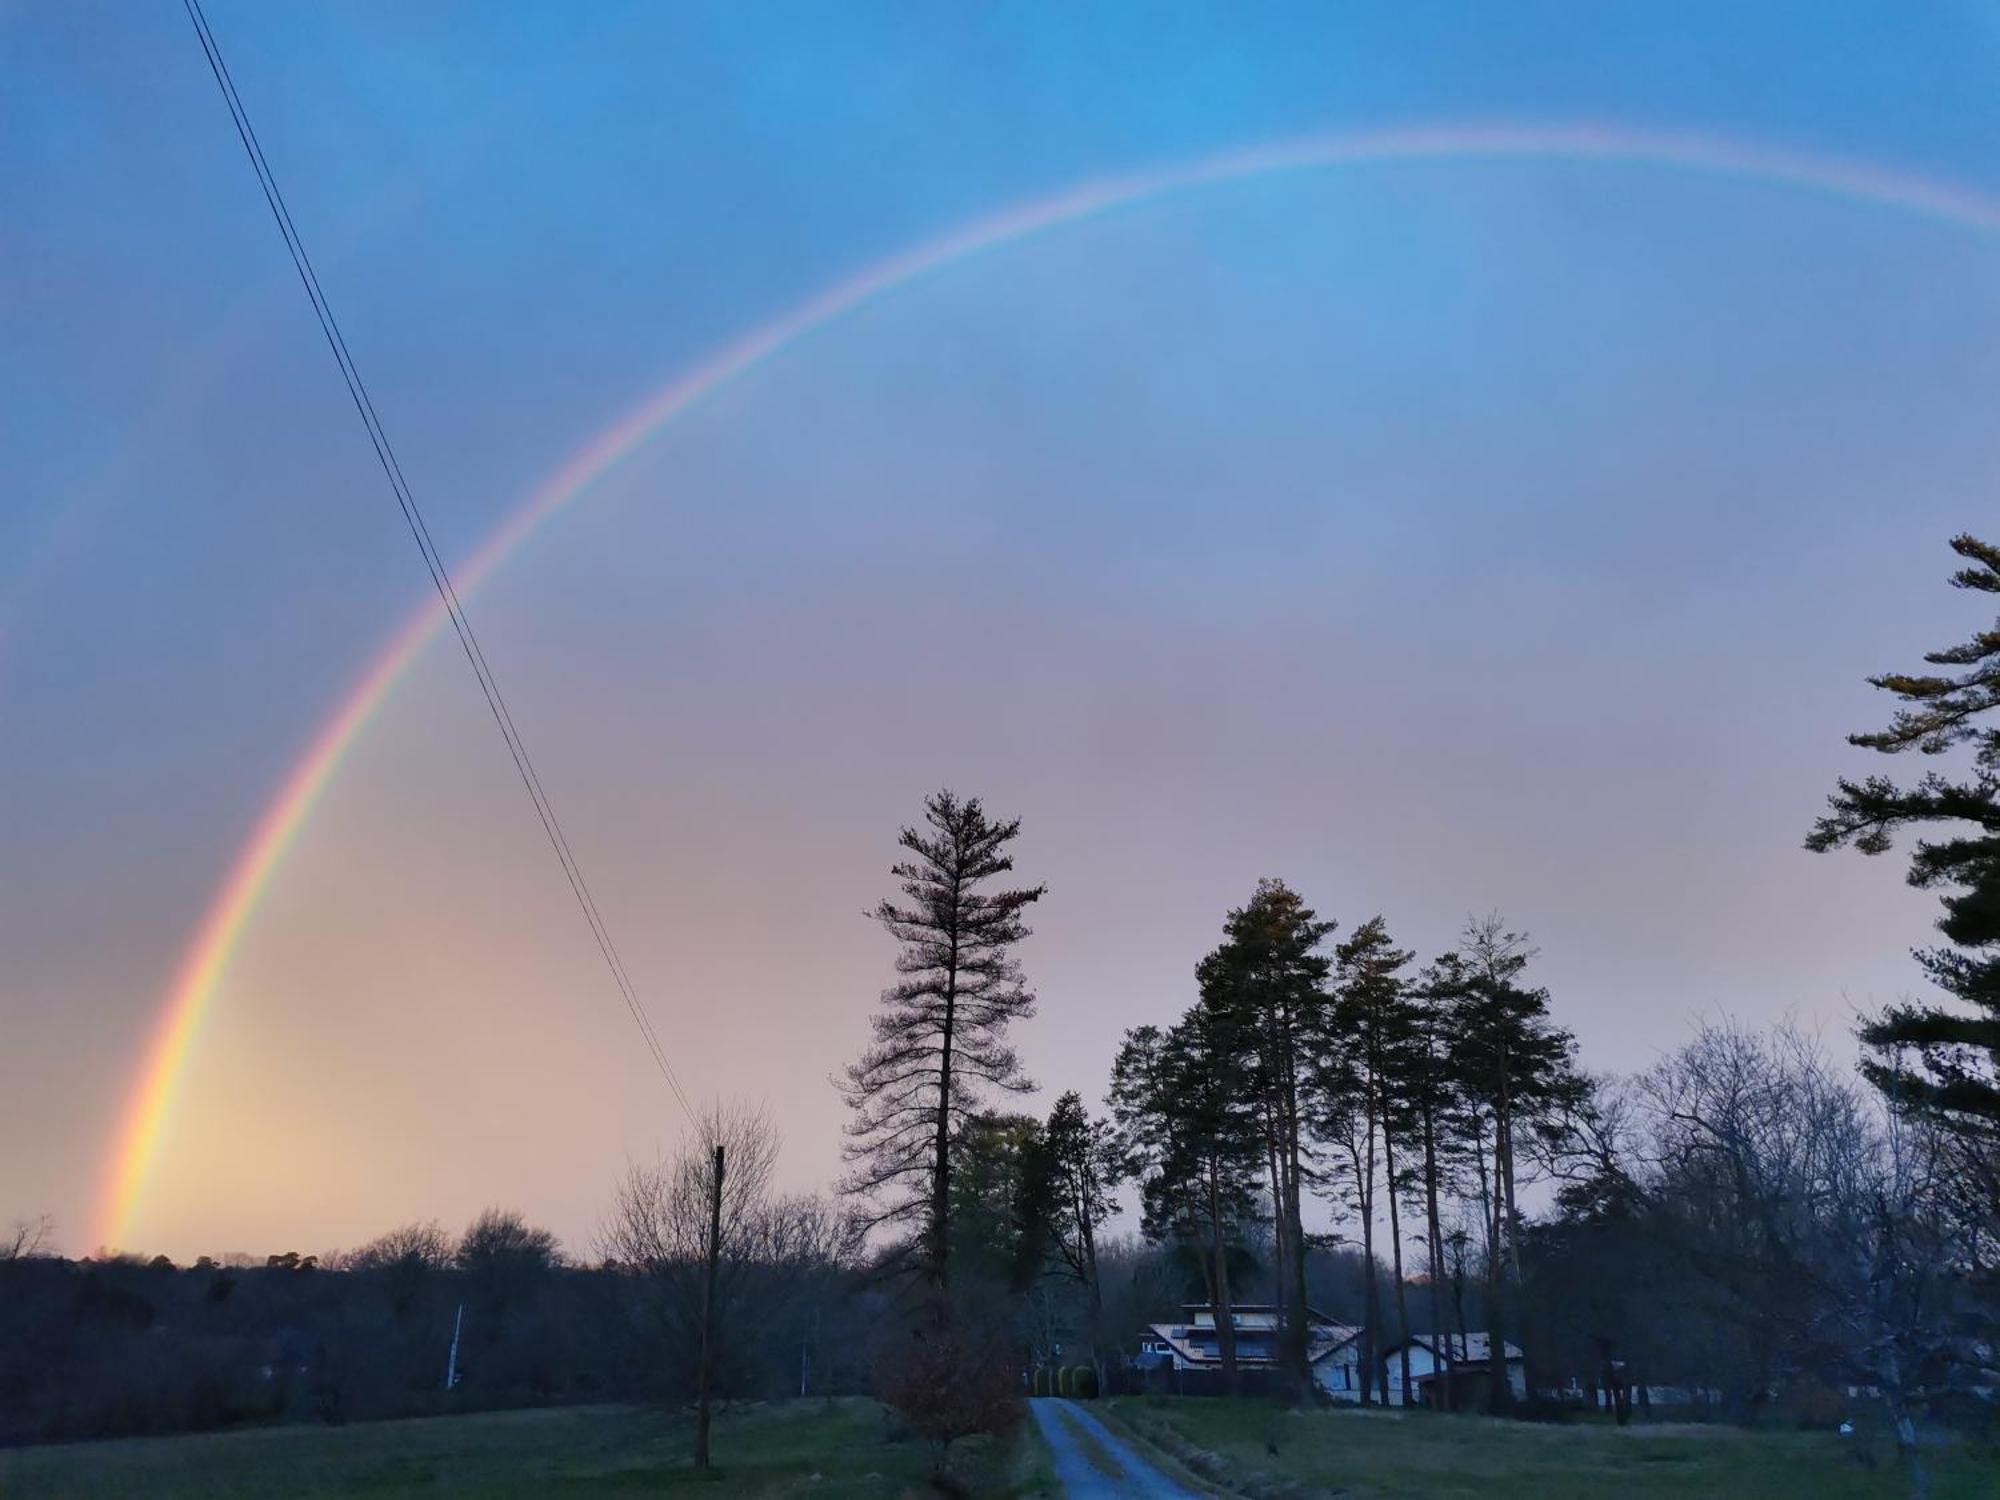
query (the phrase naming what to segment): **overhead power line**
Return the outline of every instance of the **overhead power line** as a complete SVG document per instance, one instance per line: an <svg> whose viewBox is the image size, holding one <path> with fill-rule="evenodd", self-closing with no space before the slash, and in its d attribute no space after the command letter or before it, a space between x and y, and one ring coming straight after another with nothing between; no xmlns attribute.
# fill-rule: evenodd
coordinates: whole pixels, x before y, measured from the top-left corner
<svg viewBox="0 0 2000 1500"><path fill-rule="evenodd" d="M601 955L655 1065L678 1103L692 1120L695 1114L629 975L477 637L380 420L365 383L352 356L198 0L182 0L253 170L381 467L507 749Z"/></svg>

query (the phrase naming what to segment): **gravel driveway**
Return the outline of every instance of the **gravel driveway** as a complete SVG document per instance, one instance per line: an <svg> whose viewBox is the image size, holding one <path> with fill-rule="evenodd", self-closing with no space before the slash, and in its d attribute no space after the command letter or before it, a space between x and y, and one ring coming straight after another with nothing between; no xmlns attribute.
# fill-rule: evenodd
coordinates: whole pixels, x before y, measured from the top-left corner
<svg viewBox="0 0 2000 1500"><path fill-rule="evenodd" d="M1136 1452L1130 1444L1073 1401L1057 1398L1036 1398L1029 1403L1033 1417L1054 1458L1054 1466L1070 1500L1122 1500L1126 1497L1143 1497L1147 1500L1201 1500L1197 1493L1172 1480ZM1079 1429L1093 1439L1103 1453L1108 1454L1121 1471L1115 1478L1094 1465L1076 1438Z"/></svg>

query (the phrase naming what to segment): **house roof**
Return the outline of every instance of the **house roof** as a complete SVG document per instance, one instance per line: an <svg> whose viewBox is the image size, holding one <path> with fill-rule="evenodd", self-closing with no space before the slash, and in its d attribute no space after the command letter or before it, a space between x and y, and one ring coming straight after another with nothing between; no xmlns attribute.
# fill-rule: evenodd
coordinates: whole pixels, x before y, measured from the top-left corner
<svg viewBox="0 0 2000 1500"><path fill-rule="evenodd" d="M1309 1352L1310 1361L1314 1363L1354 1343L1365 1330L1358 1325L1328 1325L1329 1337L1324 1344L1316 1343Z"/></svg>
<svg viewBox="0 0 2000 1500"><path fill-rule="evenodd" d="M1194 1343L1194 1334L1213 1335L1216 1329L1211 1315L1186 1324L1158 1323L1150 1325L1151 1332L1191 1365L1220 1364L1220 1352L1212 1342ZM1314 1364L1353 1341L1362 1332L1358 1327L1334 1323L1309 1308L1308 1357ZM1233 1307L1238 1334L1273 1334L1279 1326L1278 1317L1269 1304ZM1275 1350L1259 1343L1238 1352L1238 1363L1252 1367L1275 1363ZM1184 1310L1209 1315L1207 1304L1188 1304ZM1248 1312L1258 1315L1254 1321L1242 1315Z"/></svg>
<svg viewBox="0 0 2000 1500"><path fill-rule="evenodd" d="M1282 1320L1283 1310L1277 1304L1255 1303L1232 1303L1231 1310L1235 1323L1238 1328L1276 1328ZM1183 1321L1198 1327L1213 1326L1214 1312L1212 1304L1206 1303L1181 1304L1183 1313L1188 1315ZM1308 1306L1306 1310L1309 1325L1338 1326L1318 1309Z"/></svg>
<svg viewBox="0 0 2000 1500"><path fill-rule="evenodd" d="M1431 1334L1412 1335L1406 1342L1413 1347L1421 1347L1436 1354L1438 1344L1443 1344L1443 1358L1454 1363L1484 1363L1490 1359L1490 1335L1485 1331L1474 1331L1462 1335L1448 1332L1440 1340ZM1510 1342L1503 1342L1504 1357L1509 1363L1523 1358L1520 1347ZM1403 1344L1389 1345L1384 1357L1392 1356Z"/></svg>

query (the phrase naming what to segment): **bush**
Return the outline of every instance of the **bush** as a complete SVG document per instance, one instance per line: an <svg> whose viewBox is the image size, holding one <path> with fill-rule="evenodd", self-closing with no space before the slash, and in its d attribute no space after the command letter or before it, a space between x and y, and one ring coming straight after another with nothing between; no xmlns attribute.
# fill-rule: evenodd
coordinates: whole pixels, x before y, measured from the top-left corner
<svg viewBox="0 0 2000 1500"><path fill-rule="evenodd" d="M1093 1366L1078 1365L1069 1372L1071 1393L1076 1399L1095 1399L1098 1394L1096 1372Z"/></svg>
<svg viewBox="0 0 2000 1500"><path fill-rule="evenodd" d="M942 1474L952 1442L976 1434L1004 1435L1016 1429L1026 1412L1020 1393L1024 1360L1000 1339L946 1325L913 1331L907 1338L895 1338L876 1358L874 1376L878 1399L908 1422L913 1431L933 1444L936 1471Z"/></svg>

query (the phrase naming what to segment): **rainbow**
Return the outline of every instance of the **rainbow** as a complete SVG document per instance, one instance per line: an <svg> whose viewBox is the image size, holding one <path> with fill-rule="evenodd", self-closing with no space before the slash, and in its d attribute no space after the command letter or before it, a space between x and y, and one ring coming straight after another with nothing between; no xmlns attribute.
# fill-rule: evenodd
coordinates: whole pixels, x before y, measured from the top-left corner
<svg viewBox="0 0 2000 1500"><path fill-rule="evenodd" d="M687 409L809 335L912 282L1038 234L1158 198L1275 174L1349 166L1437 160L1528 160L1648 166L1700 172L1812 192L1909 213L1980 233L2000 233L2000 197L1862 162L1706 136L1591 126L1475 125L1305 137L1086 183L972 223L871 266L763 324L652 392L578 450L493 533L455 575L461 596L474 590L541 525ZM407 620L355 683L272 797L208 907L172 979L115 1128L95 1210L96 1244L109 1247L126 1240L160 1150L188 1056L263 893L350 748L446 619L442 605L432 599Z"/></svg>

